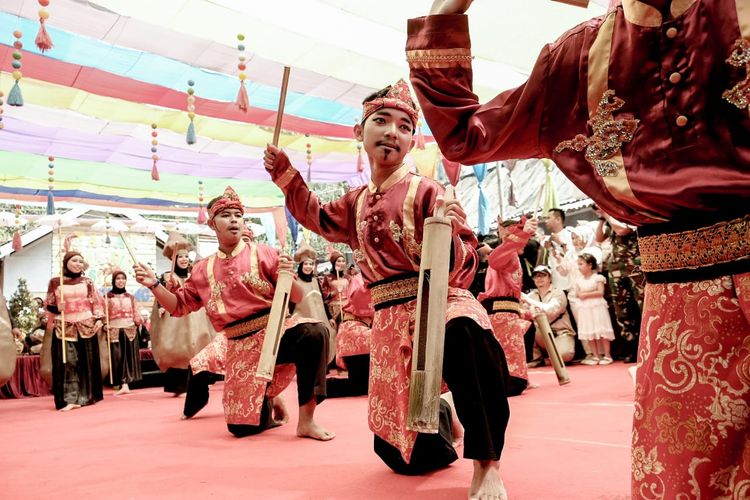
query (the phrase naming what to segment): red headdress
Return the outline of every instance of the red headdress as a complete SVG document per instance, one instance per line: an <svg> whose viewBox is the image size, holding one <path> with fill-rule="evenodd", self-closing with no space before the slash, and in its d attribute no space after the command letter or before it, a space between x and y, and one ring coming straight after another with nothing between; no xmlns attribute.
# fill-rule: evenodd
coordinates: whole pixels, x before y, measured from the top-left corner
<svg viewBox="0 0 750 500"><path fill-rule="evenodd" d="M419 114L407 84L402 78L397 83L390 87L386 95L382 97L374 99L363 104L363 111L362 122L364 122L370 115L379 110L385 108L395 108L408 114L415 128L418 122Z"/></svg>
<svg viewBox="0 0 750 500"><path fill-rule="evenodd" d="M237 193L235 192L231 186L227 186L222 196L212 204L209 210L209 218L212 219L216 215L224 210L232 208L233 209L239 209L244 215L244 208Z"/></svg>

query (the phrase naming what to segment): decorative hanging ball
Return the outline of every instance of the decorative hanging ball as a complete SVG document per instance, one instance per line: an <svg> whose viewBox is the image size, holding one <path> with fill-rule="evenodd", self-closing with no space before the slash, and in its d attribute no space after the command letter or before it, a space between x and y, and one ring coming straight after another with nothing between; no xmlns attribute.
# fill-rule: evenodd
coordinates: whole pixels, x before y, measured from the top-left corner
<svg viewBox="0 0 750 500"><path fill-rule="evenodd" d="M235 103L242 113L247 113L249 106L249 99L245 83L247 76L245 71L247 67L245 63L246 59L244 54L245 46L242 42L245 40L245 35L241 33L236 36L240 43L237 45L239 62L237 66L239 72L238 76L240 83Z"/></svg>
<svg viewBox="0 0 750 500"><path fill-rule="evenodd" d="M190 123L189 123L186 135L186 140L187 144L191 145L197 142L195 127L194 123L195 113L195 108L194 104L195 100L194 93L194 87L195 83L192 79L187 81L188 87L187 92L188 96L187 100L188 104L187 106L188 116Z"/></svg>
<svg viewBox="0 0 750 500"><path fill-rule="evenodd" d="M152 146L150 151L153 153L151 157L153 162L152 167L151 176L152 180L156 181L160 181L160 178L157 166L158 161L160 157L156 154L157 152L158 141L157 139L158 135L156 123L152 123L151 126L152 130L151 135L153 138L151 142Z"/></svg>
<svg viewBox="0 0 750 500"><path fill-rule="evenodd" d="M49 6L49 0L38 0L38 2L41 7L38 12L39 21L40 23L39 29L35 39L35 43L41 52L44 52L53 48L53 43L51 38L45 27L45 23L49 19L50 15L48 11L44 8Z"/></svg>
<svg viewBox="0 0 750 500"><path fill-rule="evenodd" d="M47 199L47 204L46 211L47 215L55 215L55 209L53 192L54 188L54 179L55 157L50 155L48 158L48 171L49 175L48 179L49 183L49 187Z"/></svg>
<svg viewBox="0 0 750 500"><path fill-rule="evenodd" d="M8 96L8 105L13 106L23 106L24 102L19 82L23 76L20 70L22 66L22 54L20 50L22 43L20 40L22 36L22 32L18 30L15 30L12 35L16 38L14 44L15 49L12 54L12 62L11 64L13 69L12 76L15 81Z"/></svg>
<svg viewBox="0 0 750 500"><path fill-rule="evenodd" d="M203 204L204 198L204 190L203 181L199 179L198 182L198 192L199 210L197 218L197 224L205 224L208 219L207 211Z"/></svg>

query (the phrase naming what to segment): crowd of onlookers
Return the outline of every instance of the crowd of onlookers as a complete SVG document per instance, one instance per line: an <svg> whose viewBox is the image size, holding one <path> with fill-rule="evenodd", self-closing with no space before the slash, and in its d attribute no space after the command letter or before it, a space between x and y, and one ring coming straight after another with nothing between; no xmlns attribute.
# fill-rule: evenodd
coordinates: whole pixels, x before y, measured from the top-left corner
<svg viewBox="0 0 750 500"><path fill-rule="evenodd" d="M596 220L579 220L575 226L566 225L566 213L559 209L552 209L543 218L536 233L528 242L519 257L523 276L521 307L529 320L537 312L544 311L555 336L557 348L564 362L579 361L587 365L607 365L618 359L627 362L636 362L644 282L640 269L635 228L623 224L594 207ZM477 297L484 289L488 257L502 239L499 235L480 236L479 247L480 265L471 288L472 293ZM530 326L525 334L526 354L529 368L543 364L544 346L533 322L529 321ZM498 221L499 233L512 222Z"/></svg>

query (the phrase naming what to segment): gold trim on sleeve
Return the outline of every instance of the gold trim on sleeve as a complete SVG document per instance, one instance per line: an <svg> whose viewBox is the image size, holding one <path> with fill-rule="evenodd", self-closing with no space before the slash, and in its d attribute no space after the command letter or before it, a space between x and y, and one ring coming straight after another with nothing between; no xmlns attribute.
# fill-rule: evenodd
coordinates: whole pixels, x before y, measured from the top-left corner
<svg viewBox="0 0 750 500"><path fill-rule="evenodd" d="M407 51L407 60L411 68L434 69L443 68L462 67L470 69L472 59L471 50L467 48L452 48L448 49L424 49Z"/></svg>

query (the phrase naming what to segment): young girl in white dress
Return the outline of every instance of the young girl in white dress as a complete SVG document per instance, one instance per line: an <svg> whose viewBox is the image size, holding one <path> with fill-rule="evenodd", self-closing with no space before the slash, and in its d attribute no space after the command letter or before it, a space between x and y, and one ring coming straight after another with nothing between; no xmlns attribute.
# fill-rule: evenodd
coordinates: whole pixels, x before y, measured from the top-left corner
<svg viewBox="0 0 750 500"><path fill-rule="evenodd" d="M574 283L574 289L579 301L578 308L578 335L582 342L587 342L591 354L583 363L589 365L607 365L612 363L610 344L614 337L614 333L610 318L608 306L604 296L606 279L597 272L597 262L595 257L587 253L582 253L578 258L578 274Z"/></svg>

